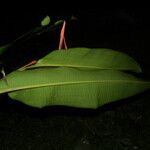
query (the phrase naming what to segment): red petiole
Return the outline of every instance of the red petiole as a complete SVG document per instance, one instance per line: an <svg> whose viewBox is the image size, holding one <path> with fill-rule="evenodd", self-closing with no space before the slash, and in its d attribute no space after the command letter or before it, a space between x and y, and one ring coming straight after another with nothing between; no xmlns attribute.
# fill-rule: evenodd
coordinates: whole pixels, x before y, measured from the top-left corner
<svg viewBox="0 0 150 150"><path fill-rule="evenodd" d="M60 34L59 49L58 47L59 50L62 49L64 43L64 48L67 49L67 43L66 45L65 34L64 36L65 33L66 21L64 21Z"/></svg>

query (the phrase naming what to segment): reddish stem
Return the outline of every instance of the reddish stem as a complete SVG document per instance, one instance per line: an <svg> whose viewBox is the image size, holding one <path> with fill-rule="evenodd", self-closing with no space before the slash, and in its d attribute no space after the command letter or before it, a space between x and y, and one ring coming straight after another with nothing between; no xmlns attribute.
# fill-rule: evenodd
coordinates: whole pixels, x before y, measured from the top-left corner
<svg viewBox="0 0 150 150"><path fill-rule="evenodd" d="M37 62L38 61L34 60L29 63L20 68L19 70L23 70L27 67L28 67L37 63Z"/></svg>
<svg viewBox="0 0 150 150"><path fill-rule="evenodd" d="M58 47L59 50L63 48L63 43L66 50L67 48L67 46L64 34L65 34L65 31L66 21L64 21L60 34L59 49Z"/></svg>

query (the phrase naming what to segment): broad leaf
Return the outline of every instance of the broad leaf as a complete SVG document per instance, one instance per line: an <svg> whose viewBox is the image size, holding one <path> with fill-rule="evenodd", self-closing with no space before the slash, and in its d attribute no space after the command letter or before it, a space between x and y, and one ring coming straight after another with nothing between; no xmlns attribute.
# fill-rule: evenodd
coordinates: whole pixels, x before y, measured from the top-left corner
<svg viewBox="0 0 150 150"><path fill-rule="evenodd" d="M38 61L37 64L34 65L26 68L22 68L19 70L24 70L24 69L37 67L56 66L60 66L71 67L89 69L111 69L128 71L141 72L141 69L139 65L134 59L123 53L116 51L108 49L100 48L96 48L92 49L88 48L71 48L67 50L56 50L52 52L43 58Z"/></svg>
<svg viewBox="0 0 150 150"><path fill-rule="evenodd" d="M6 76L8 84L7 85L4 79L0 80L0 93L8 93L11 98L22 102L28 105L41 108L41 107L55 105L63 105L75 107L88 108L96 108L107 103L128 97L136 94L150 88L150 82L140 80L133 76L119 71L107 70L94 70L88 71L73 68L61 67L57 67L49 68L51 67L40 68L28 70L20 71L16 71Z"/></svg>

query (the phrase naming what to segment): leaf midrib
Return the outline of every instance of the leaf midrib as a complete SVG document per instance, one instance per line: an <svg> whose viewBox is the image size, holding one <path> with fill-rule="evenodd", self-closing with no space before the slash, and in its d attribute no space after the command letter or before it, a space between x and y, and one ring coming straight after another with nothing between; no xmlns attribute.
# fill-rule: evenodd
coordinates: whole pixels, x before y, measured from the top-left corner
<svg viewBox="0 0 150 150"><path fill-rule="evenodd" d="M43 67L58 67L56 66L60 67L64 67L79 68L88 68L93 69L91 68L96 69L109 69L110 70L114 68L110 67L103 67L93 66L95 65L91 66L89 66L85 65L87 66L81 65L75 65L61 64L39 64L35 65L23 68L17 69L21 71L22 71L26 69L34 68ZM115 67L116 70L129 70L129 68ZM141 72L141 70L142 69L138 68L139 72ZM138 69L133 69L136 70Z"/></svg>
<svg viewBox="0 0 150 150"><path fill-rule="evenodd" d="M11 87L9 87L6 89L0 91L0 95L2 93L14 92L15 91L29 89L44 87L51 86L61 86L65 85L78 84L94 83L105 83L103 82L108 83L135 83L133 84L137 83L142 84L146 84L150 85L150 81L140 81L136 80L138 81L133 80L135 81L131 80L98 80L94 81L93 80L89 81L78 81L66 82L50 83L44 83L33 85L23 86L19 86L15 88ZM9 86L8 84L7 86Z"/></svg>

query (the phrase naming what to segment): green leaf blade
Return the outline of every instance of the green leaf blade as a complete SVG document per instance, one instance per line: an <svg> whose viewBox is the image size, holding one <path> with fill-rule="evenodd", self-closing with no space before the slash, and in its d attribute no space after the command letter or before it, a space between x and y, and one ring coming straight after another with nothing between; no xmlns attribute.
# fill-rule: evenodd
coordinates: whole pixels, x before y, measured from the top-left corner
<svg viewBox="0 0 150 150"><path fill-rule="evenodd" d="M37 64L34 65L27 68L41 67L52 66L59 66L70 67L86 69L109 69L128 71L141 72L141 69L139 65L134 59L127 55L120 52L108 49L100 48L91 49L87 48L71 48L67 50L56 50L52 52L43 58L38 61Z"/></svg>
<svg viewBox="0 0 150 150"><path fill-rule="evenodd" d="M7 92L12 99L15 99L24 103L31 106L41 108L46 106L57 105L62 105L74 107L89 108L96 108L105 104L125 98L132 96L140 92L142 92L150 88L150 82L140 80L133 76L119 71L107 70L102 70L84 71L72 68L62 67L56 68L40 68L31 70L19 71L14 72L7 76L7 81L8 79L9 86L6 85L2 79L0 82L0 92L3 93Z"/></svg>

